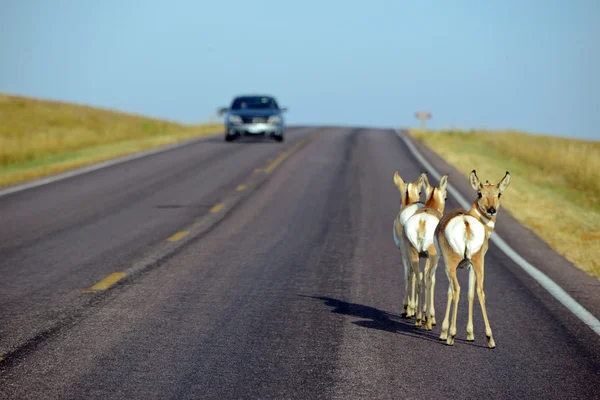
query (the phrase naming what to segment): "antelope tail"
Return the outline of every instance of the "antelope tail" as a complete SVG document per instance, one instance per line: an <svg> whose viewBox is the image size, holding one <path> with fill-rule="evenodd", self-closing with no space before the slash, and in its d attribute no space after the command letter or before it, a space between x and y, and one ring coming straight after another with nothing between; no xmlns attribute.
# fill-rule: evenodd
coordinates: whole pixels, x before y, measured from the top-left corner
<svg viewBox="0 0 600 400"><path fill-rule="evenodd" d="M472 255L469 248L469 241L473 236L473 232L468 221L466 220L464 221L465 227L465 248L463 258L458 264L457 268L461 269L470 267L472 264L471 257Z"/></svg>
<svg viewBox="0 0 600 400"><path fill-rule="evenodd" d="M421 218L411 217L407 222L405 229L406 235L410 244L417 252L420 258L427 258L428 254L426 244L426 226L427 224L425 218Z"/></svg>
<svg viewBox="0 0 600 400"><path fill-rule="evenodd" d="M419 222L419 224L417 232L417 241L416 246L415 246L418 252L420 258L426 258L428 257L427 250L424 243L425 241L426 225L426 221L422 219Z"/></svg>

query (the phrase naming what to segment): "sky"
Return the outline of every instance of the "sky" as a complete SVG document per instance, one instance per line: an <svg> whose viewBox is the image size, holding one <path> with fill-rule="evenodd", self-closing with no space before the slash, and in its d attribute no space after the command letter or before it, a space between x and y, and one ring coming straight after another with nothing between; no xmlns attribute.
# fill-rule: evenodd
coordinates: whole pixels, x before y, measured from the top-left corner
<svg viewBox="0 0 600 400"><path fill-rule="evenodd" d="M0 92L81 103L189 123L204 122L220 106L228 106L235 95L251 93L270 94L290 110L286 115L287 124L317 124L395 128L420 125L414 112L425 111L433 115L426 125L433 129L514 129L537 133L600 140L600 1L596 0L454 0L404 1L304 0L300 1L114 0L91 1L71 0L0 0Z"/></svg>

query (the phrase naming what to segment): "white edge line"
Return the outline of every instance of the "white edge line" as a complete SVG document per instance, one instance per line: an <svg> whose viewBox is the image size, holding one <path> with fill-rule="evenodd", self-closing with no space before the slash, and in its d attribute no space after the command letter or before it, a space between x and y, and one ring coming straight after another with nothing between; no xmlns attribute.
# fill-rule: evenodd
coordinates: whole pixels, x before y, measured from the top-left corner
<svg viewBox="0 0 600 400"><path fill-rule="evenodd" d="M600 337L600 321L593 315L575 300L563 289L545 274L528 262L514 250L496 233L490 238L498 247L502 251L534 279L558 301L567 308L578 318L587 325ZM412 153L427 170L439 180L441 175L422 155L414 145L400 132L396 130L398 137L402 139ZM460 204L464 209L469 209L471 204L448 182L448 191Z"/></svg>
<svg viewBox="0 0 600 400"><path fill-rule="evenodd" d="M0 190L0 197L28 189L37 187L76 176L94 171L111 166L141 158L201 142L211 137L221 135L217 133L196 138L177 143L170 144L146 151L134 153L129 155L97 163L70 171L54 175L27 183L21 184Z"/></svg>

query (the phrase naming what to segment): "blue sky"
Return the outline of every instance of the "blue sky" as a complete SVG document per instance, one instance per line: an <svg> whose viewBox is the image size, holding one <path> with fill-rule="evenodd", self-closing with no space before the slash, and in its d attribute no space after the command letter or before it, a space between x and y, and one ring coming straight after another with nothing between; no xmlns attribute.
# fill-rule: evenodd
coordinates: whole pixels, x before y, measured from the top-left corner
<svg viewBox="0 0 600 400"><path fill-rule="evenodd" d="M291 108L286 120L291 124L333 124L390 127L417 126L414 111L425 110L434 115L427 125L433 128L508 128L565 136L600 139L600 1L591 0L560 1L556 0L420 1L259 1L105 0L101 1L59 0L0 0L0 91L95 105L186 122L204 121L217 107L228 105L234 95L241 93L266 93L275 95L281 104Z"/></svg>

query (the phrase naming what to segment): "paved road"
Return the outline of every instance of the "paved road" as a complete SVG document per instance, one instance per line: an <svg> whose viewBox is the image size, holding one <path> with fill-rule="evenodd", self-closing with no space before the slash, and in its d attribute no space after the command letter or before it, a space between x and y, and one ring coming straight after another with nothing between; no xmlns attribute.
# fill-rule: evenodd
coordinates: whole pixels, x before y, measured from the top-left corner
<svg viewBox="0 0 600 400"><path fill-rule="evenodd" d="M390 130L331 128L293 128L286 143L227 143L214 139L0 198L0 354L0 398L63 399L97 398L248 399L502 398L591 399L600 394L600 340L493 245L486 258L486 297L497 349L487 349L480 312L475 310L475 343L466 343L466 296L461 296L456 346L449 347L438 340L447 284L441 264L435 293L439 324L429 333L400 318L403 283L399 257L392 240L391 225L399 206L399 195L391 177L397 168L405 177L416 178L422 169L401 140ZM268 164L277 164L266 179L209 231L190 240L136 275L124 278L108 290L89 294L80 292L114 272L124 271L162 245L168 237L210 214L211 209ZM598 317L600 313L597 282L579 272L543 245L530 246L538 239L501 211L497 230L527 258L550 261L538 266ZM462 191L467 180L451 173L451 181ZM282 151L302 142L285 160L277 161ZM466 290L466 272L459 277ZM458 206L450 197L448 209Z"/></svg>

